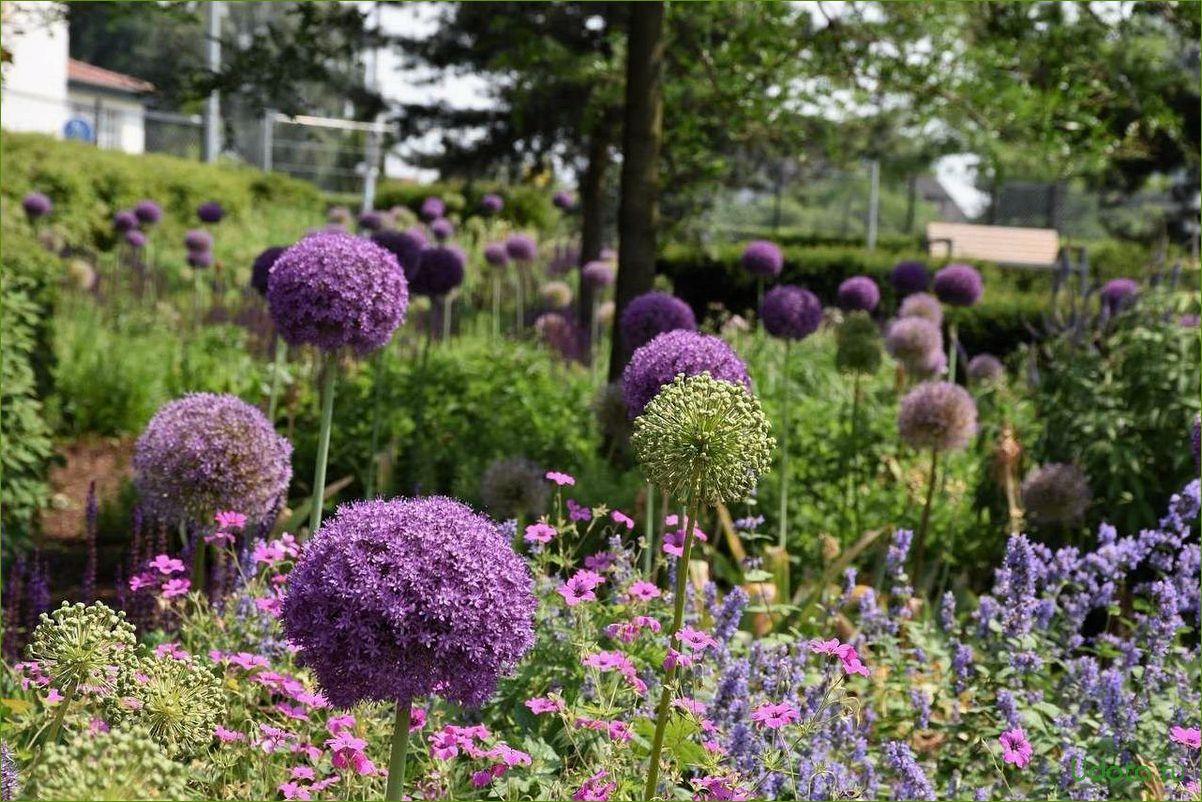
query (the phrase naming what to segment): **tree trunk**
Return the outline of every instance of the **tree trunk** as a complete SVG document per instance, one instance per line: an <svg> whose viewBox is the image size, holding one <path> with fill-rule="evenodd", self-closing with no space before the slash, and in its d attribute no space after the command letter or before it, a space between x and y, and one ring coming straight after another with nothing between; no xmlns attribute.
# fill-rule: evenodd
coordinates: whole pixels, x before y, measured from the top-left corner
<svg viewBox="0 0 1202 802"><path fill-rule="evenodd" d="M658 161L662 137L663 117L662 83L665 41L664 34L665 3L661 2L640 2L630 4L623 138L623 154L619 214L619 265L615 293L615 320L619 320L626 305L633 298L650 290L653 286L656 252L659 181ZM609 375L610 382L619 378L630 355L630 350L620 335L613 338Z"/></svg>
<svg viewBox="0 0 1202 802"><path fill-rule="evenodd" d="M581 236L580 267L600 257L603 243L605 212L604 196L605 178L609 165L610 130L602 123L590 139L587 165L579 185L581 217ZM579 320L587 325L591 316L593 291L581 280L578 309Z"/></svg>

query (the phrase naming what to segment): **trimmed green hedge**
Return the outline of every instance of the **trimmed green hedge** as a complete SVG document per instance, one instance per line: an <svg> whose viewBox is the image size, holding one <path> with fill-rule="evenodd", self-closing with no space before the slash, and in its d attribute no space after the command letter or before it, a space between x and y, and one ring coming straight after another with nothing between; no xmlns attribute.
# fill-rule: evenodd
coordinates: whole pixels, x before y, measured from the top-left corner
<svg viewBox="0 0 1202 802"><path fill-rule="evenodd" d="M486 194L495 193L503 198L504 206L498 217L519 228L528 228L543 231L555 226L561 213L552 204L552 192L542 188L476 182L469 184L451 182L420 184L406 181L389 180L380 183L374 205L381 210L402 205L418 215L423 201L429 196L438 196L446 205L448 215L462 219L480 215L481 200Z"/></svg>

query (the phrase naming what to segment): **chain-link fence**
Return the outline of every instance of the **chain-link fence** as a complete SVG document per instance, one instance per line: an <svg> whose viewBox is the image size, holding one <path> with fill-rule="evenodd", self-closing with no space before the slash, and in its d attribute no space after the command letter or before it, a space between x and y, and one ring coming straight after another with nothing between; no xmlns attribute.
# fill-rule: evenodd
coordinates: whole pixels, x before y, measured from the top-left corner
<svg viewBox="0 0 1202 802"><path fill-rule="evenodd" d="M200 159L202 151L204 130L202 118L198 115L189 115L147 110L145 114L145 146L147 152L162 153L189 159Z"/></svg>

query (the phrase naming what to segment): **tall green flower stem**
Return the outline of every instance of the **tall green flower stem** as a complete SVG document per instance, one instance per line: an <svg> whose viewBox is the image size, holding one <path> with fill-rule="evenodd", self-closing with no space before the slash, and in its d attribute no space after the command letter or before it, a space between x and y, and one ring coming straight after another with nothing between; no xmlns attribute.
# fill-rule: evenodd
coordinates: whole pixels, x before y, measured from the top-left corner
<svg viewBox="0 0 1202 802"><path fill-rule="evenodd" d="M781 413L782 421L781 444L780 489L779 526L778 548L787 551L788 517L788 490L790 407L790 388L789 365L791 340L784 339L784 355L782 361L781 390Z"/></svg>
<svg viewBox="0 0 1202 802"><path fill-rule="evenodd" d="M524 295L523 288L524 270L522 266L518 265L515 270L516 293L515 336L520 337L523 326L524 318Z"/></svg>
<svg viewBox="0 0 1202 802"><path fill-rule="evenodd" d="M450 293L443 296L442 301L442 336L444 343L449 341L451 333L451 319L453 302Z"/></svg>
<svg viewBox="0 0 1202 802"><path fill-rule="evenodd" d="M853 385L851 419L851 442L852 464L851 469L848 473L850 501L854 525L853 540L858 539L862 532L861 525L858 486L860 456L859 458L858 437L859 409L861 399L860 372L853 372Z"/></svg>
<svg viewBox="0 0 1202 802"><path fill-rule="evenodd" d="M385 348L380 348L373 356L372 374L373 390L372 423L370 445L370 461L367 478L365 485L365 498L370 499L374 497L379 463L379 439L381 424L381 397L383 381L382 376L384 365Z"/></svg>
<svg viewBox="0 0 1202 802"><path fill-rule="evenodd" d="M194 290L193 295L193 331L199 331L201 320L202 294L202 279L200 270L193 268L193 286Z"/></svg>
<svg viewBox="0 0 1202 802"><path fill-rule="evenodd" d="M287 343L277 332L276 336L275 351L272 373L268 406L268 418L274 426L276 415L282 374L287 361Z"/></svg>
<svg viewBox="0 0 1202 802"><path fill-rule="evenodd" d="M912 580L917 583L922 582L922 573L924 568L925 550L925 543L928 530L938 468L938 451L932 448L931 452L929 472L927 484L927 492L917 536L914 543L915 558L915 568Z"/></svg>
<svg viewBox="0 0 1202 802"><path fill-rule="evenodd" d="M385 797L386 802L400 802L405 778L406 762L408 748L411 710L411 700L397 701L394 731L392 737Z"/></svg>
<svg viewBox="0 0 1202 802"><path fill-rule="evenodd" d="M651 578L655 544L654 485L648 481L646 488L646 534L647 544L643 556L643 566L644 574L649 581Z"/></svg>
<svg viewBox="0 0 1202 802"><path fill-rule="evenodd" d="M500 317L501 313L501 277L499 272L494 268L492 288L492 331L494 338L499 338L501 331Z"/></svg>
<svg viewBox="0 0 1202 802"><path fill-rule="evenodd" d="M676 567L676 579L674 595L674 611L673 622L667 634L669 649L682 626L691 552L696 524L701 512L697 501L699 480L695 477L690 483L688 505L688 522L681 556ZM655 798L659 776L659 767L668 713L677 666L674 661L666 671L656 715L656 726L651 748L647 781L642 799L651 800Z"/></svg>
<svg viewBox="0 0 1202 802"><path fill-rule="evenodd" d="M954 320L949 320L948 326L949 338L948 368L947 379L950 382L955 382L958 351L958 332L956 324Z"/></svg>
<svg viewBox="0 0 1202 802"><path fill-rule="evenodd" d="M311 506L309 536L315 534L321 523L330 435L338 366L336 351L323 352L322 361L321 418Z"/></svg>

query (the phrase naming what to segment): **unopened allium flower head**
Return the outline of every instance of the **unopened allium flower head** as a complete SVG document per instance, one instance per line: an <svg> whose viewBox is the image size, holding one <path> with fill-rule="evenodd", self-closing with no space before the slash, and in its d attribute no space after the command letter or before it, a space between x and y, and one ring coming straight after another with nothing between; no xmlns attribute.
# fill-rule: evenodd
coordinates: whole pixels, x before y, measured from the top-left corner
<svg viewBox="0 0 1202 802"><path fill-rule="evenodd" d="M160 221L162 216L162 209L157 203L151 200L142 200L135 205L134 209L134 213L139 221L143 224L148 225L152 225Z"/></svg>
<svg viewBox="0 0 1202 802"><path fill-rule="evenodd" d="M538 255L538 248L534 239L528 235L520 234L513 234L505 240L505 249L509 257L514 261L527 263L535 261Z"/></svg>
<svg viewBox="0 0 1202 802"><path fill-rule="evenodd" d="M780 285L768 291L762 299L760 314L765 328L771 335L789 340L801 340L818 330L822 320L822 310L821 303L815 295L809 291L793 285Z"/></svg>
<svg viewBox="0 0 1202 802"><path fill-rule="evenodd" d="M1112 314L1122 310L1129 306L1133 302L1139 291L1139 286L1137 282L1128 278L1118 278L1107 282L1101 292L1101 301L1104 307Z"/></svg>
<svg viewBox="0 0 1202 802"><path fill-rule="evenodd" d="M220 203L213 201L208 201L199 205L197 209L197 215L201 222L209 224L214 224L220 222L224 215L224 210Z"/></svg>
<svg viewBox="0 0 1202 802"><path fill-rule="evenodd" d="M573 195L566 191L559 191L553 194L552 202L559 209L563 211L571 210L575 204L575 200Z"/></svg>
<svg viewBox="0 0 1202 802"><path fill-rule="evenodd" d="M286 492L291 476L291 444L277 433L260 410L231 395L192 393L161 407L136 442L134 460L134 481L144 513L166 522L209 522L217 511L236 510L258 521L269 515Z"/></svg>
<svg viewBox="0 0 1202 802"><path fill-rule="evenodd" d="M875 281L867 276L860 275L849 278L841 283L837 292L837 301L840 308L846 312L857 311L863 311L870 312L876 308L880 300L880 291Z"/></svg>
<svg viewBox="0 0 1202 802"><path fill-rule="evenodd" d="M923 318L938 327L942 325L943 315L942 306L936 297L923 291L906 296L898 310L898 318Z"/></svg>
<svg viewBox="0 0 1202 802"><path fill-rule="evenodd" d="M650 401L679 375L690 376L707 373L714 379L736 383L750 389L751 382L746 365L729 344L717 337L687 330L674 330L659 335L646 344L635 350L623 373L622 384L628 415L632 419L642 414Z"/></svg>
<svg viewBox="0 0 1202 802"><path fill-rule="evenodd" d="M226 703L222 683L208 663L192 660L178 660L172 657L148 655L122 669L117 693L109 698L107 707L110 718L115 722L136 724L146 728L155 742L162 745L170 755L189 756L210 745L214 727L225 719Z"/></svg>
<svg viewBox="0 0 1202 802"><path fill-rule="evenodd" d="M124 233L138 227L138 219L132 210L120 210L114 215L113 222L114 230L119 233Z"/></svg>
<svg viewBox="0 0 1202 802"><path fill-rule="evenodd" d="M1091 493L1087 478L1083 472L1073 464L1051 463L1032 470L1024 480L1021 489L1022 500L1027 513L1035 520L1050 523L1071 523L1081 520L1090 503Z"/></svg>
<svg viewBox="0 0 1202 802"><path fill-rule="evenodd" d="M25 791L30 798L61 800L176 800L189 798L188 770L183 764L174 761L144 728L119 726L106 731L92 732L85 728L74 734L68 742L47 745L32 771Z"/></svg>
<svg viewBox="0 0 1202 802"><path fill-rule="evenodd" d="M899 434L907 445L918 450L948 451L963 449L977 432L977 412L975 403L966 390L955 384L947 382L924 382L913 389L901 400L898 417Z"/></svg>
<svg viewBox="0 0 1202 802"><path fill-rule="evenodd" d="M490 215L499 213L504 208L504 202L501 196L496 194L491 193L485 195L481 201L481 210L486 214Z"/></svg>
<svg viewBox="0 0 1202 802"><path fill-rule="evenodd" d="M430 223L430 230L435 239L439 242L445 242L454 235L455 229L451 221L445 218L440 218Z"/></svg>
<svg viewBox="0 0 1202 802"><path fill-rule="evenodd" d="M879 367L882 357L882 340L880 332L876 324L866 312L852 312L836 330L836 365L840 371L867 374L875 373Z"/></svg>
<svg viewBox="0 0 1202 802"><path fill-rule="evenodd" d="M495 460L489 464L481 479L480 492L484 507L495 517L501 520L518 517L536 518L545 511L549 490L545 477L546 471L530 460L522 457L511 457Z"/></svg>
<svg viewBox="0 0 1202 802"><path fill-rule="evenodd" d="M202 269L212 267L214 260L214 256L211 250L188 250L186 257L186 261L189 266L195 269Z"/></svg>
<svg viewBox="0 0 1202 802"><path fill-rule="evenodd" d="M749 243L745 248L741 257L741 264L746 270L754 275L767 278L778 276L781 272L783 267L783 254L776 244L766 240L756 240Z"/></svg>
<svg viewBox="0 0 1202 802"><path fill-rule="evenodd" d="M983 285L981 276L973 267L963 264L951 264L938 271L934 277L933 286L935 294L941 302L954 306L967 307L976 304L983 294Z"/></svg>
<svg viewBox="0 0 1202 802"><path fill-rule="evenodd" d="M612 324L616 309L616 304L611 300L607 300L599 305L597 309L597 320L601 325L606 326Z"/></svg>
<svg viewBox="0 0 1202 802"><path fill-rule="evenodd" d="M34 191L25 195L22 201L22 207L29 219L36 219L46 215L52 210L53 205L49 197L42 193Z"/></svg>
<svg viewBox="0 0 1202 802"><path fill-rule="evenodd" d="M446 205L440 198L433 196L425 198L420 208L420 216L427 222L431 222L444 216L446 212Z"/></svg>
<svg viewBox="0 0 1202 802"><path fill-rule="evenodd" d="M496 523L447 497L429 497L353 503L341 506L308 543L290 576L281 619L289 640L300 648L300 659L313 670L330 702L343 708L371 700L406 704L418 696L437 695L469 707L479 706L492 695L499 677L511 670L534 642L533 617L537 606L531 575Z"/></svg>
<svg viewBox="0 0 1202 802"><path fill-rule="evenodd" d="M184 240L185 248L190 251L202 251L211 250L213 243L213 239L211 234L207 231L200 229L189 230L185 235Z"/></svg>
<svg viewBox="0 0 1202 802"><path fill-rule="evenodd" d="M662 333L678 329L695 330L697 326L695 316L690 306L682 300L662 292L649 292L632 299L624 309L619 322L621 334L630 348L637 349Z"/></svg>
<svg viewBox="0 0 1202 802"><path fill-rule="evenodd" d="M483 252L486 263L495 268L502 268L508 265L509 259L505 244L497 242L493 242L485 245Z"/></svg>
<svg viewBox="0 0 1202 802"><path fill-rule="evenodd" d="M697 501L705 505L741 500L751 493L759 475L769 468L775 442L769 433L770 427L757 399L742 385L715 379L707 373L694 376L678 376L657 395L635 421L631 441L636 456L650 482L677 498L690 499L695 492Z"/></svg>
<svg viewBox="0 0 1202 802"><path fill-rule="evenodd" d="M141 231L136 229L132 229L125 232L124 237L125 241L135 250L143 248L146 244L146 235Z"/></svg>
<svg viewBox="0 0 1202 802"><path fill-rule="evenodd" d="M411 282L410 289L416 294L432 297L444 296L462 283L465 275L466 257L461 249L455 245L428 246L421 251L418 270Z"/></svg>
<svg viewBox="0 0 1202 802"><path fill-rule="evenodd" d="M895 320L889 325L885 339L885 345L888 352L910 372L924 373L923 369L934 359L934 355L942 352L943 343L941 331L936 325L922 317L904 317Z"/></svg>
<svg viewBox="0 0 1202 802"><path fill-rule="evenodd" d="M614 267L610 263L599 260L594 260L587 263L582 267L581 276L588 285L594 288L599 288L611 285L615 279Z"/></svg>
<svg viewBox="0 0 1202 802"><path fill-rule="evenodd" d="M915 261L901 261L890 271L889 280L898 294L904 296L924 291L929 287L931 280L930 270L923 263Z"/></svg>
<svg viewBox="0 0 1202 802"><path fill-rule="evenodd" d="M975 384L994 384L1005 380L1005 369L1001 361L992 355L988 354L979 354L970 359L966 368L968 379Z"/></svg>
<svg viewBox="0 0 1202 802"><path fill-rule="evenodd" d="M346 206L333 206L327 212L327 222L339 226L348 226L351 222L353 218L351 211Z"/></svg>
<svg viewBox="0 0 1202 802"><path fill-rule="evenodd" d="M251 285L261 295L266 297L268 289L270 271L275 262L286 249L282 246L271 246L262 251L255 259L252 265Z"/></svg>
<svg viewBox="0 0 1202 802"><path fill-rule="evenodd" d="M81 259L73 259L68 262L67 268L68 276L72 284L83 290L89 290L93 288L97 277L96 272L88 261Z"/></svg>
<svg viewBox="0 0 1202 802"><path fill-rule="evenodd" d="M58 609L41 615L27 650L29 659L37 662L41 673L50 679L50 685L65 695L82 687L113 689L116 678L112 675L113 667L119 668L134 662L137 640L134 626L127 621L123 611L115 612L100 602L86 606L81 603L71 604L65 601Z"/></svg>
<svg viewBox="0 0 1202 802"><path fill-rule="evenodd" d="M539 290L541 299L549 308L560 310L567 308L572 302L572 291L570 286L562 281L549 281L542 285Z"/></svg>
<svg viewBox="0 0 1202 802"><path fill-rule="evenodd" d="M397 260L390 252L368 240L339 233L321 232L306 237L282 253L272 268L268 294L270 312L282 336L292 346L311 344L330 352L348 345L361 355L385 345L404 318L410 295L405 276Z"/></svg>
<svg viewBox="0 0 1202 802"><path fill-rule="evenodd" d="M373 233L372 238L373 242L391 252L396 258L403 270L407 280L411 283L420 265L421 252L427 246L428 242L420 227L407 230L386 229Z"/></svg>

